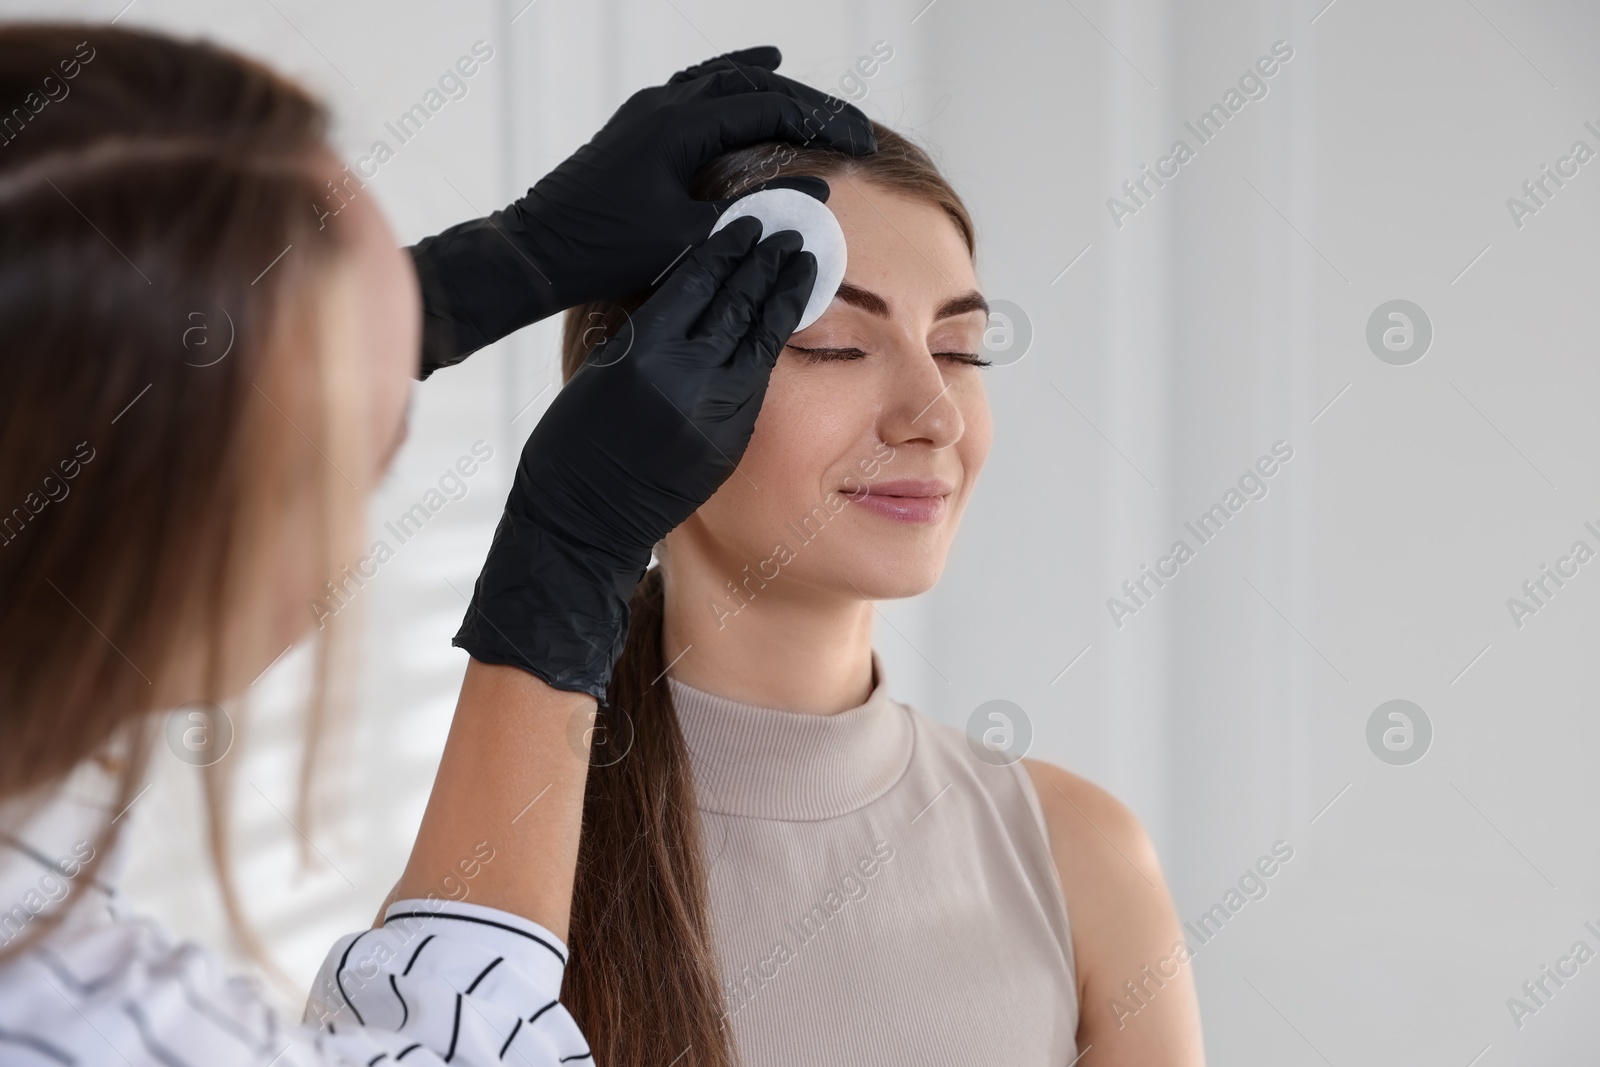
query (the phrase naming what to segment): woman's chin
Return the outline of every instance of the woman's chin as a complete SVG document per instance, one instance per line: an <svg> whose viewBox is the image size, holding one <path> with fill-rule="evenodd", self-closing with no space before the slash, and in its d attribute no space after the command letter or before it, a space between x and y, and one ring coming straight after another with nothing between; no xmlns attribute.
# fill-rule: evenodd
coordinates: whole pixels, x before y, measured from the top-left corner
<svg viewBox="0 0 1600 1067"><path fill-rule="evenodd" d="M884 555L873 558L864 558L841 572L844 578L843 589L868 600L883 600L904 599L925 593L936 585L942 573L944 559L930 560L919 560L902 555Z"/></svg>

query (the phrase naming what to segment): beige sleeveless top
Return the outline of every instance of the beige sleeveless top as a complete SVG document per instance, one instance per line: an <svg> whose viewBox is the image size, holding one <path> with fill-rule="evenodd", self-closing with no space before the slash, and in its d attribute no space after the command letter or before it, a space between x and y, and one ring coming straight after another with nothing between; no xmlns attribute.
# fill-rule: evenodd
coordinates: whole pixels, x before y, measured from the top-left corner
<svg viewBox="0 0 1600 1067"><path fill-rule="evenodd" d="M1078 1010L1068 917L1032 782L1020 763L998 768L975 758L960 730L937 723L888 696L879 656L873 651L874 689L865 704L834 715L814 715L764 708L722 698L669 678L672 696L691 753L708 857L713 926L734 1037L744 1067L811 1064L923 1067L1005 1063L1009 1067L1066 1067L1074 1061Z"/></svg>

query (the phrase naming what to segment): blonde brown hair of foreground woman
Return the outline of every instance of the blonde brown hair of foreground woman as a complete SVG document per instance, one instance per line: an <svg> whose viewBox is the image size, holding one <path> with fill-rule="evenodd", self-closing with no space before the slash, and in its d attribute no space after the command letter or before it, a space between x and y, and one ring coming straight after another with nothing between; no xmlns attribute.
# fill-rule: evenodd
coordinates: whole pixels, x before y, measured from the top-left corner
<svg viewBox="0 0 1600 1067"><path fill-rule="evenodd" d="M66 90L0 147L0 319L7 384L0 397L0 709L6 743L0 746L0 800L55 782L91 755L116 765L122 786L111 811L122 811L145 779L156 709L196 699L218 703L247 686L250 667L276 655L303 620L266 619L236 607L263 592L281 567L268 532L290 500L310 500L314 544L294 570L331 575L360 527L360 496L337 472L366 470L365 426L330 418L329 396L354 389L352 360L331 360L322 302L307 295L339 292L331 267L342 252L340 229L319 227L312 209L326 182L328 117L320 102L265 67L220 50L115 28L40 24L0 27L0 102L23 104L48 73ZM225 759L205 771L209 838L228 914L248 943L226 862ZM301 793L303 807L329 678L322 644ZM53 925L45 919L7 947L7 956L24 950ZM97 867L118 828L107 823L95 848ZM43 70L41 55L63 61Z"/></svg>

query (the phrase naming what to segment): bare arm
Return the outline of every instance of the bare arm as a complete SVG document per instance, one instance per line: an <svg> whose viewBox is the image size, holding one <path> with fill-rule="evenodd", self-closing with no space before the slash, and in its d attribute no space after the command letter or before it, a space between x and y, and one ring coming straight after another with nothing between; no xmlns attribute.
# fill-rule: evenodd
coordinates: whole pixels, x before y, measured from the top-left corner
<svg viewBox="0 0 1600 1067"><path fill-rule="evenodd" d="M597 701L591 695L552 688L533 674L516 667L486 664L473 658L469 663L435 782L410 858L390 900L439 897L491 906L531 919L562 939L567 938L588 761L588 738Z"/></svg>
<svg viewBox="0 0 1600 1067"><path fill-rule="evenodd" d="M1082 1067L1204 1067L1204 1055L1197 997L1181 929L1152 844L1136 817L1109 793L1080 777L1048 763L1024 759L1043 810L1070 917L1080 1005L1078 1048L1083 1051Z"/></svg>

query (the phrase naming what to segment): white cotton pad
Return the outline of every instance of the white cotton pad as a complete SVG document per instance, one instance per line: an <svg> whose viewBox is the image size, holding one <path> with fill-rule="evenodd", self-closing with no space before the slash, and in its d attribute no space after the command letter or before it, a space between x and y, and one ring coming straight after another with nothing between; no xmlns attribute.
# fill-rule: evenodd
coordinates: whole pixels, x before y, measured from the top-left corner
<svg viewBox="0 0 1600 1067"><path fill-rule="evenodd" d="M795 230L801 234L804 250L811 252L817 260L817 276L811 296L796 328L797 332L814 323L828 307L844 278L847 258L845 238L837 219L824 203L801 191L784 188L759 190L738 200L725 210L712 228L713 235L736 218L751 215L762 221L762 238L780 230Z"/></svg>

